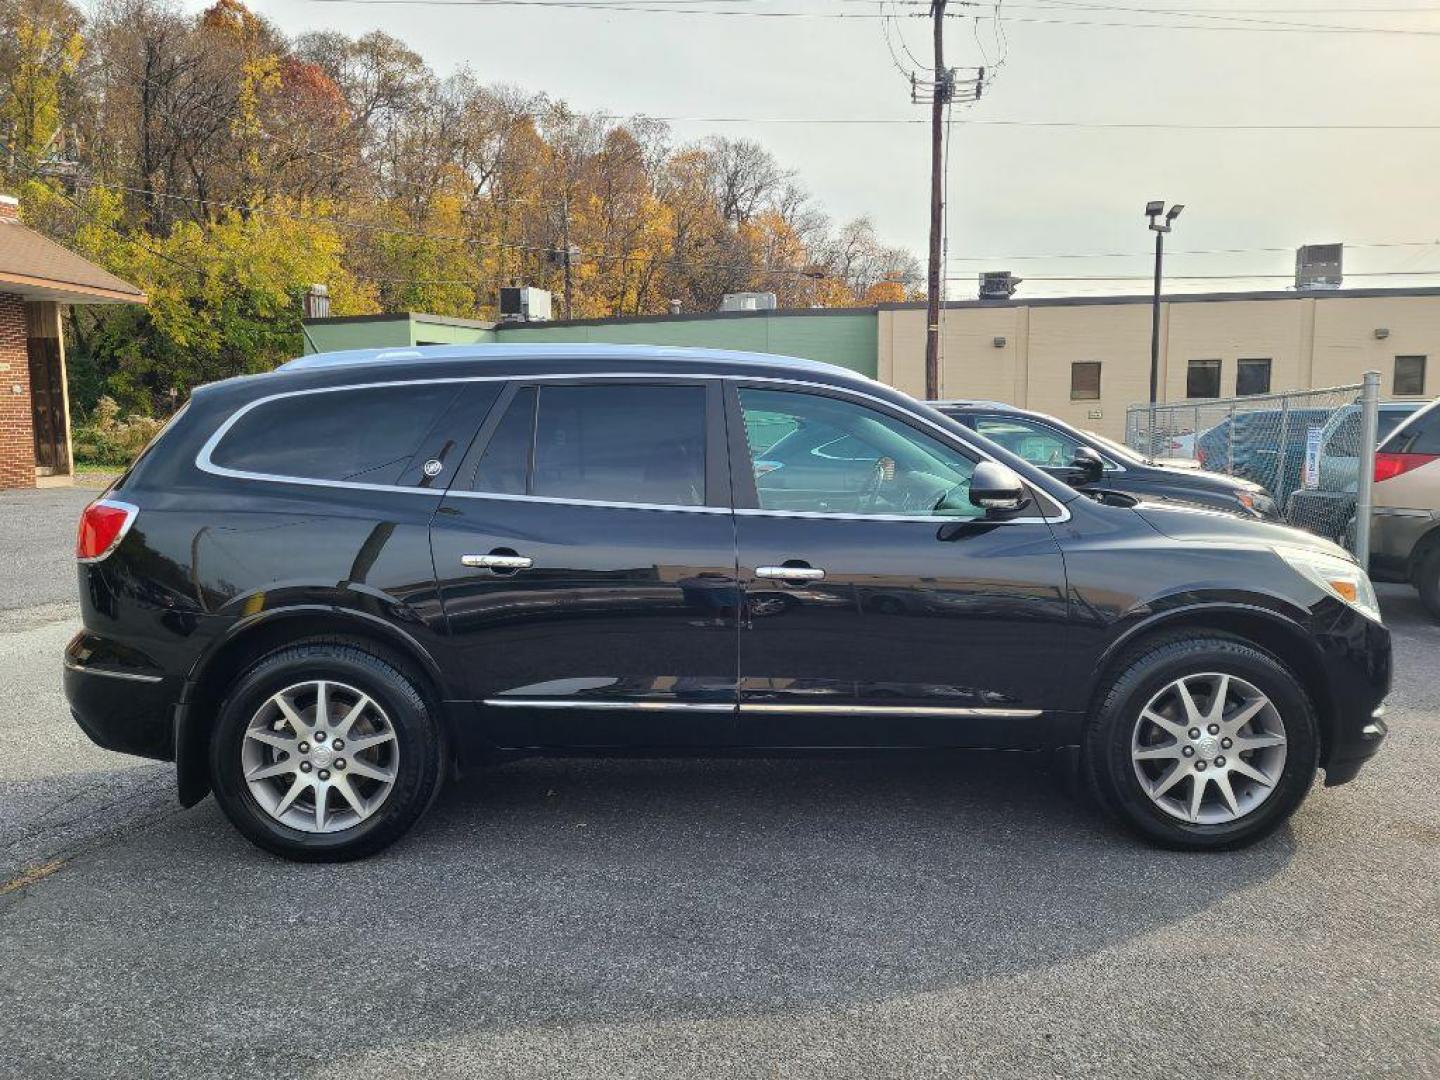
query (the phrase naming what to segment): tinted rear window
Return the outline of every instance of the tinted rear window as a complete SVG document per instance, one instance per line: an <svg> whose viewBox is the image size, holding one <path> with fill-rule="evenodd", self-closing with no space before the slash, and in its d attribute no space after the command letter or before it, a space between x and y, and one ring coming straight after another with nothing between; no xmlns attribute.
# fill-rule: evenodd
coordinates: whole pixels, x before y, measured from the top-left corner
<svg viewBox="0 0 1440 1080"><path fill-rule="evenodd" d="M613 502L690 506L704 503L705 391L701 386L545 386L540 391L534 443L531 493L538 496Z"/></svg>
<svg viewBox="0 0 1440 1080"><path fill-rule="evenodd" d="M462 390L459 384L442 383L299 393L264 402L240 416L211 453L212 464L225 468L268 475L380 484L394 484L434 423Z"/></svg>
<svg viewBox="0 0 1440 1080"><path fill-rule="evenodd" d="M478 464L473 486L474 490L493 493L519 495L526 494L532 439L536 392L533 387L520 390L511 402L491 437Z"/></svg>

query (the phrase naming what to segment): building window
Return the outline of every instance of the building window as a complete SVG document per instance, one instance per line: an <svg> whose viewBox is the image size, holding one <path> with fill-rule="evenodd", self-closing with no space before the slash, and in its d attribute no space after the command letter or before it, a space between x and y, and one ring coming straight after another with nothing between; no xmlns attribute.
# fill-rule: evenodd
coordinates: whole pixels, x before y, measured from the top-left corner
<svg viewBox="0 0 1440 1080"><path fill-rule="evenodd" d="M1269 393L1271 388L1271 360L1268 358L1242 359L1237 360L1236 387L1236 396L1245 396Z"/></svg>
<svg viewBox="0 0 1440 1080"><path fill-rule="evenodd" d="M1217 358L1216 359L1192 360L1188 362L1186 398L1218 398L1220 394L1221 372L1221 361Z"/></svg>
<svg viewBox="0 0 1440 1080"><path fill-rule="evenodd" d="M1425 378L1426 356L1419 355L1396 356L1393 379L1393 395L1398 396L1419 396L1425 394Z"/></svg>
<svg viewBox="0 0 1440 1080"><path fill-rule="evenodd" d="M1070 400L1096 400L1100 399L1101 371L1101 363L1097 361L1072 362Z"/></svg>

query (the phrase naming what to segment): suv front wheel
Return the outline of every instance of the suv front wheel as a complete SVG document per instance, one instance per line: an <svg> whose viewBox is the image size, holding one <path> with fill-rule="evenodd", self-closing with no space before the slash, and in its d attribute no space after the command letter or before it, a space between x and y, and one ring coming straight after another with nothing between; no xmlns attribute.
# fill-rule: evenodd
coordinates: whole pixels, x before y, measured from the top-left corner
<svg viewBox="0 0 1440 1080"><path fill-rule="evenodd" d="M1175 848L1212 849L1241 847L1268 834L1288 818L1310 788L1317 767L1319 746L1315 716L1307 694L1291 673L1272 656L1238 639L1209 635L1162 640L1132 656L1108 685L1087 730L1084 752L1086 778L1099 801L1125 824L1153 842Z"/></svg>
<svg viewBox="0 0 1440 1080"><path fill-rule="evenodd" d="M264 658L239 679L222 705L211 745L212 786L221 807L238 829L255 844L278 855L301 861L339 861L364 857L387 846L410 828L434 800L442 778L442 746L438 728L423 698L410 679L385 660L351 645L312 643L288 648Z"/></svg>

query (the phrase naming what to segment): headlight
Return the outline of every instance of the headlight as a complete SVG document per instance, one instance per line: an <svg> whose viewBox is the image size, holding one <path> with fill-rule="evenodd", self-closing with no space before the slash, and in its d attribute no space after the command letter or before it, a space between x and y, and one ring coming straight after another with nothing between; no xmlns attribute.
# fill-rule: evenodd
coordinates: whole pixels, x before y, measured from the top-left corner
<svg viewBox="0 0 1440 1080"><path fill-rule="evenodd" d="M1382 621L1377 598L1367 573L1354 562L1337 556L1301 548L1275 547L1275 552L1300 574L1313 582L1324 591L1340 599L1377 622Z"/></svg>
<svg viewBox="0 0 1440 1080"><path fill-rule="evenodd" d="M1275 506L1274 500L1266 495L1242 490L1234 493L1237 501L1248 510L1258 515L1264 515L1272 512Z"/></svg>

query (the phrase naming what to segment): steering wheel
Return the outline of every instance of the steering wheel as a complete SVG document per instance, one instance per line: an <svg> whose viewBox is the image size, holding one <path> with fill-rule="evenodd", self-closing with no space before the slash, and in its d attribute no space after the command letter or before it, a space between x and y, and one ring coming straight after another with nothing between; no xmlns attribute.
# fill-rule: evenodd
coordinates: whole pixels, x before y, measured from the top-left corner
<svg viewBox="0 0 1440 1080"><path fill-rule="evenodd" d="M860 512L867 513L872 511L879 497L880 489L886 478L885 458L880 458L874 463L870 475L859 493L858 500Z"/></svg>

